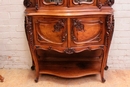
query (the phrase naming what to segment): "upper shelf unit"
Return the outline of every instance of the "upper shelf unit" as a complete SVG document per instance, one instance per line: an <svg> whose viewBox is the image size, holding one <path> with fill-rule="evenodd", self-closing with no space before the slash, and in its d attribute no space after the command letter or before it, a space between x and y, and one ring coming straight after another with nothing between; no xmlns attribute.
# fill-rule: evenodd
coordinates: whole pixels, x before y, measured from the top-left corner
<svg viewBox="0 0 130 87"><path fill-rule="evenodd" d="M114 0L24 0L24 3L25 7L30 8L35 8L37 10L43 7L46 8L50 9L48 8L58 7L65 7L63 8L68 7L66 8L73 7L78 7L76 6L81 7L87 7L85 8L89 7L87 8L92 7L98 7L100 9L103 7L109 7L113 5L114 4Z"/></svg>

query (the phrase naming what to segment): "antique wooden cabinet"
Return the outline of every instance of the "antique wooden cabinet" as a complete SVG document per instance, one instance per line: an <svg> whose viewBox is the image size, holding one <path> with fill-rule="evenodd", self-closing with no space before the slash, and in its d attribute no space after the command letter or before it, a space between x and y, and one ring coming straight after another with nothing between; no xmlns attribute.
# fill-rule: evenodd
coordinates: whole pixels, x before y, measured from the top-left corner
<svg viewBox="0 0 130 87"><path fill-rule="evenodd" d="M110 7L114 4L114 0L24 0L24 4L26 8L25 13L25 29L30 50L32 57L33 65L31 68L36 70L36 77L35 82L38 82L39 76L41 74L49 74L66 78L75 78L93 74L100 74L102 82L105 82L104 75L104 69L108 69L107 63L107 59L110 45L114 29L114 22L113 9Z"/></svg>

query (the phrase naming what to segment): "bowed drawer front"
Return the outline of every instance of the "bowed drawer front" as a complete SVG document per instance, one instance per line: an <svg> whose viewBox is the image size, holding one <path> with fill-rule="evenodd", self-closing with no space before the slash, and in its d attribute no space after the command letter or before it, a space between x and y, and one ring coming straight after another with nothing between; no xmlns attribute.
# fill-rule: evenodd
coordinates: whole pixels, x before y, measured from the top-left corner
<svg viewBox="0 0 130 87"><path fill-rule="evenodd" d="M77 17L75 18L59 17L55 17L49 18L51 17L38 16L34 16L33 18L34 28L35 26L34 33L35 33L34 35L35 45L47 50L51 47L51 49L62 52L63 53L66 48L70 48L75 47L74 49L76 49L76 47L83 47L84 50L84 46L93 45L103 45L104 43L104 38L105 32L104 25L105 27L104 17L100 16L102 17L89 16L89 17L86 16L81 18ZM70 25L68 28L68 23L70 23ZM69 38L68 36L69 34ZM69 31L71 32L68 32Z"/></svg>

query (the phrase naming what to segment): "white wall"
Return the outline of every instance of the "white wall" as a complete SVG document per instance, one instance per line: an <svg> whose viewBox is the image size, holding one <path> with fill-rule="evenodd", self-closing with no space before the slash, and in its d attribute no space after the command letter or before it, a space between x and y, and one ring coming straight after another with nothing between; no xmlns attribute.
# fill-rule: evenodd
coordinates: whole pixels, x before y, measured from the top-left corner
<svg viewBox="0 0 130 87"><path fill-rule="evenodd" d="M115 5L114 3L113 7L115 11L114 13L115 17L115 29L114 36L112 41L111 48L109 53L109 57L108 64L110 67L110 68L117 69L130 69L130 0L115 0Z"/></svg>
<svg viewBox="0 0 130 87"><path fill-rule="evenodd" d="M24 11L25 9L23 5L23 0L0 0L0 41L0 68L20 68L29 69L31 65L31 58L27 42L24 29ZM113 7L115 11L115 30L114 34L110 51L109 55L108 64L111 69L130 69L130 0L115 0L115 3Z"/></svg>
<svg viewBox="0 0 130 87"><path fill-rule="evenodd" d="M31 58L27 42L24 29L24 13L25 7L23 5L23 0L0 0L0 68L30 68L31 64Z"/></svg>

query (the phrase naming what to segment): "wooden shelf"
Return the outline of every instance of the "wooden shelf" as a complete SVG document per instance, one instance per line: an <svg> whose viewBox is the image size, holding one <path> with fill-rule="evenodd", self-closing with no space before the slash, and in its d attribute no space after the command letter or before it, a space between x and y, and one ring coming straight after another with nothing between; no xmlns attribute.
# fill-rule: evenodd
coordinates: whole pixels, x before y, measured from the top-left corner
<svg viewBox="0 0 130 87"><path fill-rule="evenodd" d="M101 66L101 62L99 61L72 61L74 62L70 61L39 61L40 74L48 74L62 77L67 78L75 78L87 75L94 74L98 74L100 72Z"/></svg>

